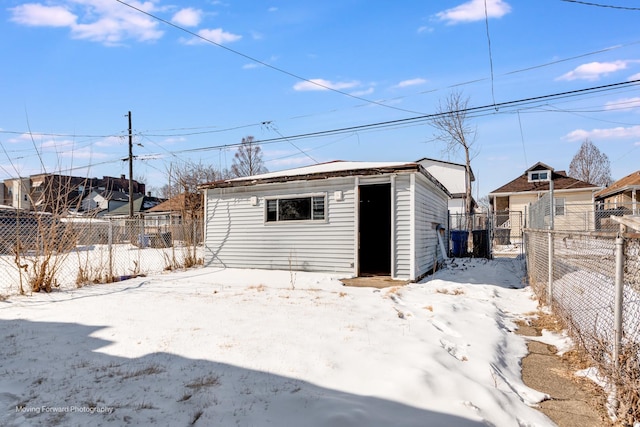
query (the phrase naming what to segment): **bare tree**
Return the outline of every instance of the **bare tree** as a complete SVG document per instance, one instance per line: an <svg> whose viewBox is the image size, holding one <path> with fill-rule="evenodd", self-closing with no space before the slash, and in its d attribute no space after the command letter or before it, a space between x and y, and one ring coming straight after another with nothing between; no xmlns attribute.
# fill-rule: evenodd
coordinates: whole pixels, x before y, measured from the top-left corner
<svg viewBox="0 0 640 427"><path fill-rule="evenodd" d="M189 161L182 163L172 164L168 172L170 183L160 189L161 194L169 196L184 193L197 193L199 185L209 182L215 181L223 178L221 172L212 165L208 165Z"/></svg>
<svg viewBox="0 0 640 427"><path fill-rule="evenodd" d="M605 187L609 186L612 182L610 163L608 156L602 152L587 138L582 144L579 150L573 158L569 167L569 175L574 178L596 185Z"/></svg>
<svg viewBox="0 0 640 427"><path fill-rule="evenodd" d="M262 152L260 146L255 142L253 136L248 136L242 139L242 142L234 156L231 168L231 174L236 177L250 176L268 172L262 159Z"/></svg>
<svg viewBox="0 0 640 427"><path fill-rule="evenodd" d="M476 140L476 129L469 125L467 114L467 110L469 98L464 98L461 93L454 91L448 95L444 101L440 101L434 118L430 124L439 132L434 139L446 143L446 151L451 154L457 154L461 149L464 153L466 170L465 177L465 207L468 220L467 227L471 229L471 215L473 212L473 204L471 182L471 160L474 155L472 148Z"/></svg>

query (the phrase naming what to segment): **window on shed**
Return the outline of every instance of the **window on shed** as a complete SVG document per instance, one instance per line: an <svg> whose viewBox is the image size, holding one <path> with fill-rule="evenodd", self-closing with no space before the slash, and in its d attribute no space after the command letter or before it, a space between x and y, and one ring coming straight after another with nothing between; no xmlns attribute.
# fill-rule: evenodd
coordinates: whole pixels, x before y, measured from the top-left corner
<svg viewBox="0 0 640 427"><path fill-rule="evenodd" d="M308 197L284 198L266 200L266 221L269 222L310 220L315 221L323 221L325 218L325 196L310 196Z"/></svg>

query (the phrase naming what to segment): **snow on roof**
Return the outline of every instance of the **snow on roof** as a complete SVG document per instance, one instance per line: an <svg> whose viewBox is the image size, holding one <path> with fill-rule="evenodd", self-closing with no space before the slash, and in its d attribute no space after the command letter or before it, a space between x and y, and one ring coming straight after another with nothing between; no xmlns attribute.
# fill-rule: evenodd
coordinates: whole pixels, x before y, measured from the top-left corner
<svg viewBox="0 0 640 427"><path fill-rule="evenodd" d="M288 176L292 176L313 174L366 169L395 167L413 164L413 162L370 162L342 161L338 160L324 163L274 172L270 172L253 176L236 178L229 181L249 180L273 178Z"/></svg>
<svg viewBox="0 0 640 427"><path fill-rule="evenodd" d="M201 188L209 188L248 185L260 183L286 181L293 180L292 177L304 177L308 178L311 176L345 176L352 175L352 172L361 171L387 169L390 171L404 169L410 169L417 170L421 167L415 162L368 162L346 161L332 161L308 166L261 174L218 181L202 185Z"/></svg>

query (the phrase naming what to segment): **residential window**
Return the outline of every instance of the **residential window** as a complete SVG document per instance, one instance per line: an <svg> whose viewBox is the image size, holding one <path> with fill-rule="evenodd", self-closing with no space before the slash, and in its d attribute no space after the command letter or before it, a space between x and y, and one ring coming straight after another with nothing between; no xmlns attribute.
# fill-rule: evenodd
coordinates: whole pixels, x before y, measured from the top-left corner
<svg viewBox="0 0 640 427"><path fill-rule="evenodd" d="M548 181L549 179L549 171L541 171L539 172L530 172L529 175L529 181L533 182L534 181Z"/></svg>
<svg viewBox="0 0 640 427"><path fill-rule="evenodd" d="M326 216L325 211L326 209L325 196L307 196L303 197L270 199L266 199L266 222L293 221L324 221Z"/></svg>
<svg viewBox="0 0 640 427"><path fill-rule="evenodd" d="M565 198L554 198L555 214L557 216L564 216L565 214Z"/></svg>

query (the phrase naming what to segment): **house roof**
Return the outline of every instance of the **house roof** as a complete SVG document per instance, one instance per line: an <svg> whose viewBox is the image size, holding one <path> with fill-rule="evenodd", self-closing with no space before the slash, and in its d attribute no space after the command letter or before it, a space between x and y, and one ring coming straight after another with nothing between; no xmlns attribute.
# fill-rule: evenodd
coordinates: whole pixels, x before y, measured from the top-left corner
<svg viewBox="0 0 640 427"><path fill-rule="evenodd" d="M187 196L184 192L167 200L147 210L147 212L169 212L182 211L188 208L186 198ZM196 203L203 197L198 194L189 194L189 200L191 200L191 205Z"/></svg>
<svg viewBox="0 0 640 427"><path fill-rule="evenodd" d="M421 165L415 162L365 162L343 161L338 160L314 165L251 176L217 181L201 185L200 189L235 187L269 183L321 179L337 177L360 175L375 175L405 171L410 171L420 172L435 184L450 197L449 191Z"/></svg>
<svg viewBox="0 0 640 427"><path fill-rule="evenodd" d="M161 203L164 199L137 194L138 195L134 195L133 208L134 214L144 212ZM129 205L128 203L111 211L103 216L120 216L129 214Z"/></svg>
<svg viewBox="0 0 640 427"><path fill-rule="evenodd" d="M596 190L602 188L595 185L567 176L566 171L555 171L550 167L538 161L535 165L528 169L520 176L506 184L489 193L489 195L495 195L505 193L538 192L539 191L549 191L549 182L544 181L540 182L529 182L528 172L535 170L550 170L552 174L552 178L554 183L554 190L580 190L589 189Z"/></svg>
<svg viewBox="0 0 640 427"><path fill-rule="evenodd" d="M446 161L435 159L425 157L416 161L416 163L420 163L424 161L429 162L440 163L440 164L456 166L463 168L467 168L465 164L457 163ZM473 173L473 171L470 167L471 171L471 181L473 182L475 181L475 177Z"/></svg>
<svg viewBox="0 0 640 427"><path fill-rule="evenodd" d="M602 198L606 197L626 191L632 189L640 189L640 170L628 175L616 181L608 187L596 193L595 196L597 198Z"/></svg>
<svg viewBox="0 0 640 427"><path fill-rule="evenodd" d="M128 194L123 192L118 191L114 191L104 190L103 191L99 191L97 194L104 198L105 200L116 201L128 201L129 199Z"/></svg>

